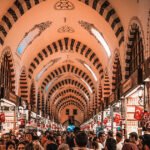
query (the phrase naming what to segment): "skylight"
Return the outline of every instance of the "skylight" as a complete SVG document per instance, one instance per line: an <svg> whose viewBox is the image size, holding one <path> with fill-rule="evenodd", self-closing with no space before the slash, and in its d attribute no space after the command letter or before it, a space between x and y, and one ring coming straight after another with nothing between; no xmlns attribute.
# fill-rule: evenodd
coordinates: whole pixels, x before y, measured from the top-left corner
<svg viewBox="0 0 150 150"><path fill-rule="evenodd" d="M87 82L81 78L81 79L86 85L91 93L93 93L92 89L91 88Z"/></svg>
<svg viewBox="0 0 150 150"><path fill-rule="evenodd" d="M98 80L95 74L91 68L85 63L84 62L84 66L90 71L93 76L96 82Z"/></svg>
<svg viewBox="0 0 150 150"><path fill-rule="evenodd" d="M61 58L62 57L57 57L59 58L56 58L48 62L37 75L36 77L36 81L38 81L47 69L54 64L58 62Z"/></svg>
<svg viewBox="0 0 150 150"><path fill-rule="evenodd" d="M36 28L34 30L29 32L21 42L18 47L18 53L21 55L26 47L35 39L33 38L37 38L35 37L39 34L40 30Z"/></svg>
<svg viewBox="0 0 150 150"><path fill-rule="evenodd" d="M82 20L80 20L79 23L81 26L82 27L86 30L100 42L98 43L102 43L101 44L104 48L109 58L111 56L111 52L109 47L102 34L96 29L95 25Z"/></svg>
<svg viewBox="0 0 150 150"><path fill-rule="evenodd" d="M89 100L89 98L84 92L84 96L87 97L85 98Z"/></svg>
<svg viewBox="0 0 150 150"><path fill-rule="evenodd" d="M100 32L93 27L91 27L91 31L92 33L102 45L104 48L109 58L111 56L111 52L109 47L107 43Z"/></svg>
<svg viewBox="0 0 150 150"><path fill-rule="evenodd" d="M51 61L46 65L44 66L42 70L38 73L36 77L36 81L38 81L46 70L53 64L53 61Z"/></svg>
<svg viewBox="0 0 150 150"><path fill-rule="evenodd" d="M50 86L51 86L54 81L52 81L48 83L45 89L47 92Z"/></svg>
<svg viewBox="0 0 150 150"><path fill-rule="evenodd" d="M50 21L45 21L47 22L43 22L39 24L37 24L30 30L26 33L25 34L23 38L18 46L17 51L20 56L24 51L33 41L33 39L34 41L36 37L37 38L43 31L49 27L51 23Z"/></svg>

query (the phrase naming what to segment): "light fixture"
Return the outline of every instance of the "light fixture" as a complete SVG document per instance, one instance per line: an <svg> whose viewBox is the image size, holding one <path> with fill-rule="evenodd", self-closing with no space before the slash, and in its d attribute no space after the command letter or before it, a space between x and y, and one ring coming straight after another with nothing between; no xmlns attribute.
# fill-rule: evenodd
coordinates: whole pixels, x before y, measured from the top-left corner
<svg viewBox="0 0 150 150"><path fill-rule="evenodd" d="M109 47L107 43L102 35L98 30L93 27L91 27L91 31L92 33L100 43L101 43L105 50L109 58L111 56L111 52Z"/></svg>
<svg viewBox="0 0 150 150"><path fill-rule="evenodd" d="M85 63L84 62L84 66L90 71L93 76L96 82L98 80L95 74L91 68Z"/></svg>
<svg viewBox="0 0 150 150"><path fill-rule="evenodd" d="M138 90L138 92L139 102L138 100L139 105L143 106L143 86L141 85Z"/></svg>

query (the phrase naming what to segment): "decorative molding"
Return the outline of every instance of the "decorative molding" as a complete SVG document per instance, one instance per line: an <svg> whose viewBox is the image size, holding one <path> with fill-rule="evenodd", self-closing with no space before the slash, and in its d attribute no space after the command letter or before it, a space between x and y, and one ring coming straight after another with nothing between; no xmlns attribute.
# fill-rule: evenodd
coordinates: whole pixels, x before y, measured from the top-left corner
<svg viewBox="0 0 150 150"><path fill-rule="evenodd" d="M87 30L91 35L92 33L91 32L91 28L94 27L95 29L95 26L94 25L82 20L78 21L78 22L81 26L82 27Z"/></svg>
<svg viewBox="0 0 150 150"><path fill-rule="evenodd" d="M21 55L22 55L22 54L27 47L31 44L32 44L32 43L37 37L41 35L42 32L48 28L49 28L52 23L53 22L47 21L45 22L43 22L39 24L37 24L31 29L27 32L25 34L18 46L17 51L18 54Z"/></svg>
<svg viewBox="0 0 150 150"><path fill-rule="evenodd" d="M75 7L73 3L68 0L60 0L55 4L54 9L59 10L71 10L75 9Z"/></svg>
<svg viewBox="0 0 150 150"><path fill-rule="evenodd" d="M72 33L76 31L71 27L66 25L61 27L57 30L59 33L66 33L67 32L68 33Z"/></svg>

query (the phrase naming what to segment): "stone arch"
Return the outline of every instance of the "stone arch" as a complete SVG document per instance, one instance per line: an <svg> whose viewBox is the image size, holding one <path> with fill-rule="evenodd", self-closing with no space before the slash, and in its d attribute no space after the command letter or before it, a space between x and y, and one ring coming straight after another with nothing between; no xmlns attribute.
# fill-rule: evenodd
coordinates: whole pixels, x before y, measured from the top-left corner
<svg viewBox="0 0 150 150"><path fill-rule="evenodd" d="M88 74L77 67L71 64L67 64L63 65L55 69L49 73L42 83L41 87L44 91L45 86L51 81L58 76L62 74L67 72L67 73L69 72L74 74L77 75L82 78L86 81L93 91L95 91L95 88L91 78L90 78Z"/></svg>
<svg viewBox="0 0 150 150"><path fill-rule="evenodd" d="M125 61L126 65L125 70L125 79L128 79L131 74L136 70L138 66L138 65L142 65L141 64L144 60L144 51L145 47L144 36L143 28L141 22L138 17L133 17L130 22L129 25L127 41L126 52L126 57ZM131 58L133 51L134 50L132 50L135 39L136 33L138 33L140 40L140 50L141 52L136 56L139 56L141 60L140 64L135 64L137 65L136 67L135 65L134 71L131 66L132 64L132 56Z"/></svg>
<svg viewBox="0 0 150 150"><path fill-rule="evenodd" d="M21 1L16 0L13 4L2 17L2 19L0 23L0 44L4 45L5 38L7 35L9 31L21 16L22 16L29 10L33 7L45 1L46 0L19 0ZM100 16L104 17L105 21L108 22L108 23L114 32L116 37L118 38L118 42L120 46L123 43L124 39L124 29L120 19L115 10L111 5L109 1L107 0L78 0L81 2L87 5L99 13Z"/></svg>
<svg viewBox="0 0 150 150"><path fill-rule="evenodd" d="M19 94L23 100L28 101L28 86L27 79L26 68L24 67L22 67L20 75L19 84L20 87L19 88L20 91Z"/></svg>
<svg viewBox="0 0 150 150"><path fill-rule="evenodd" d="M90 95L88 91L83 84L80 83L80 82L73 79L65 79L63 80L62 80L57 83L49 90L48 99L50 99L52 94L53 93L58 89L64 86L65 85L73 85L79 88L83 91L84 91L84 94L85 92L90 99Z"/></svg>
<svg viewBox="0 0 150 150"><path fill-rule="evenodd" d="M120 88L121 83L122 79L122 72L120 58L119 52L117 49L114 54L113 64L112 68L113 66L112 71L112 92L113 92L117 89L115 88Z"/></svg>
<svg viewBox="0 0 150 150"><path fill-rule="evenodd" d="M11 88L10 90L14 93L15 93L15 68L13 56L11 51L10 47L6 47L3 51L1 55L0 62L1 62L1 66L4 62L3 63L4 59L4 58L8 58L7 59L9 66L10 78L11 82L10 80ZM1 73L2 75L2 71L1 69ZM2 66L1 67L2 70Z"/></svg>
<svg viewBox="0 0 150 150"><path fill-rule="evenodd" d="M30 103L31 109L32 111L36 111L36 90L34 81L32 81L30 88Z"/></svg>
<svg viewBox="0 0 150 150"><path fill-rule="evenodd" d="M66 51L66 50L68 51L75 52L88 59L92 64L98 72L100 74L101 80L103 77L103 68L101 63L95 52L90 48L86 45L81 43L82 42L66 37L64 38L52 43L53 44L47 45L47 47L43 49L42 49L32 61L28 70L29 74L28 76L31 80L32 78L32 76L35 70L40 64L44 59L48 59L48 57L56 53Z"/></svg>

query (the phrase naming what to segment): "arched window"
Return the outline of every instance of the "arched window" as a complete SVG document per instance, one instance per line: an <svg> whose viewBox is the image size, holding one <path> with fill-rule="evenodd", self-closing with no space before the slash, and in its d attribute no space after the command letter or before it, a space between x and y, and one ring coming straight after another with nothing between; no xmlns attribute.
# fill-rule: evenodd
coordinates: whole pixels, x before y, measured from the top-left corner
<svg viewBox="0 0 150 150"><path fill-rule="evenodd" d="M128 69L128 74L127 78L134 72L139 68L140 68L141 65L144 61L144 50L142 38L141 33L139 30L139 27L135 24L133 24L131 29L130 34L129 40L131 44L128 46L130 49L127 53L127 57L129 57L129 59L127 59L126 63L128 64L127 71Z"/></svg>
<svg viewBox="0 0 150 150"><path fill-rule="evenodd" d="M10 60L7 54L6 53L3 57L2 64L1 62L0 75L0 84L1 88L3 91L3 92L1 91L1 96L4 97L9 94L6 94L11 91L12 91L12 87L11 76L11 71Z"/></svg>

